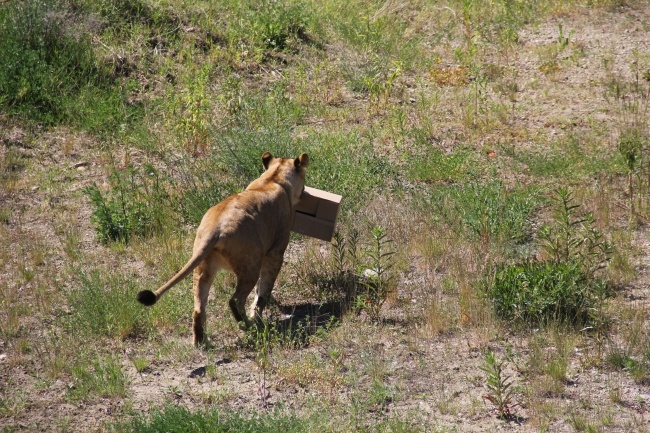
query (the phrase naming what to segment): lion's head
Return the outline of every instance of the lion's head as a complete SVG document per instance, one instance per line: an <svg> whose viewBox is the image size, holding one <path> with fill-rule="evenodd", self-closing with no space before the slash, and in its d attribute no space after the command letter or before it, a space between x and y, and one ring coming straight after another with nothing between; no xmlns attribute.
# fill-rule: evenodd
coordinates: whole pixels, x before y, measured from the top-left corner
<svg viewBox="0 0 650 433"><path fill-rule="evenodd" d="M306 168L309 166L309 156L305 153L301 153L296 159L286 158L276 158L268 151L262 155L262 160L265 171L263 177L268 176L269 179L285 187L289 187L291 192L291 200L293 205L297 204L304 189L305 183Z"/></svg>

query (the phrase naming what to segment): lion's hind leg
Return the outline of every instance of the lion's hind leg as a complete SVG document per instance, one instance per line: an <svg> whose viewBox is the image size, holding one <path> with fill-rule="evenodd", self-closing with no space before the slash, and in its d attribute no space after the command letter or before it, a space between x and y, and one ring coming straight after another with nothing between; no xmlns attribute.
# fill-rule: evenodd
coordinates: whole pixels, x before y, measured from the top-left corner
<svg viewBox="0 0 650 433"><path fill-rule="evenodd" d="M206 311L210 289L218 269L218 264L214 258L209 254L202 263L194 269L193 277L194 299L193 326L193 337L194 345L197 346L206 343L205 331L206 317Z"/></svg>

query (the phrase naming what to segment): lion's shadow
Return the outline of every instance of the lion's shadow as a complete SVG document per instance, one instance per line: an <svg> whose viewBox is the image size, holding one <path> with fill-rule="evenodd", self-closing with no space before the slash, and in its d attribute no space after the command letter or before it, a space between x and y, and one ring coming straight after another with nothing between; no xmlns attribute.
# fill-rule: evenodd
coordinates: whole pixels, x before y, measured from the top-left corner
<svg viewBox="0 0 650 433"><path fill-rule="evenodd" d="M314 335L320 332L326 331L336 324L340 322L341 318L346 310L341 302L326 302L324 303L305 303L289 305L277 305L276 310L267 320L267 325L274 329L276 332L291 340L296 344L306 343L310 336Z"/></svg>

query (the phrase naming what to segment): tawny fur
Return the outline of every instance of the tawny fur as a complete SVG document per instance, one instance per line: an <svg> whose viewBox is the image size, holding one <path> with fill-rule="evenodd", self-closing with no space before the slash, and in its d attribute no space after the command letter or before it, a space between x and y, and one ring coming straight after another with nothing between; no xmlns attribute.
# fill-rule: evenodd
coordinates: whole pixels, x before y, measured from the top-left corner
<svg viewBox="0 0 650 433"><path fill-rule="evenodd" d="M194 345L199 345L205 341L204 329L206 320L206 307L210 288L217 271L221 269L233 272L237 278L236 290L228 302L234 319L248 327L255 321L259 321L266 305L283 262L284 253L288 245L294 207L298 202L304 189L305 173L309 163L308 155L303 153L297 158L274 158L268 151L261 156L265 172L241 193L231 196L208 210L204 216L197 230L192 256L185 266L166 283L154 292L146 290L138 293L137 300L145 305L152 305L167 291L193 272L194 309L193 318ZM245 311L245 301L257 283L257 295L249 318Z"/></svg>

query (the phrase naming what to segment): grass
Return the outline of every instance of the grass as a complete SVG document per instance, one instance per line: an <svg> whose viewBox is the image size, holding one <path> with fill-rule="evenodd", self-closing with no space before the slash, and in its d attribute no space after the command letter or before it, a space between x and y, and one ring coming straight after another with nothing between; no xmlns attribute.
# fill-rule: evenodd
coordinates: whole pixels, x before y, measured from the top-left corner
<svg viewBox="0 0 650 433"><path fill-rule="evenodd" d="M306 421L294 416L288 416L277 413L264 414L250 417L245 417L239 414L214 409L209 411L199 412L191 412L185 408L171 406L152 414L151 419L136 418L133 422L114 426L115 431L122 432L157 432L163 429L168 432L201 432L205 431L220 432L243 432L256 431L279 432L298 432L307 431L309 425Z"/></svg>
<svg viewBox="0 0 650 433"><path fill-rule="evenodd" d="M128 392L128 382L126 377L118 360L115 358L110 358L90 360L81 358L78 363L72 366L72 373L73 383L69 393L69 398L74 401L77 400L91 400L94 398L123 398L127 396Z"/></svg>
<svg viewBox="0 0 650 433"><path fill-rule="evenodd" d="M539 2L452 0L439 2L353 1L243 1L60 0L12 2L0 6L0 240L0 299L0 426L7 429L84 431L87 417L95 417L108 431L429 431L498 430L505 419L524 419L521 430L645 431L637 416L647 405L632 391L648 384L650 367L645 279L649 176L647 123L649 56L638 36L646 30L644 2L543 0ZM259 156L268 149L276 156L310 155L307 185L343 195L335 241L329 244L294 235L262 330L241 334L227 309L235 278L222 272L215 280L208 309L209 345L198 351L190 348L191 282L183 281L151 310L134 302L135 293L161 285L187 262L198 223L209 206L242 189L263 170ZM614 49L594 45L591 35L605 28ZM84 417L66 407L84 405ZM602 375L607 375L607 395L602 394ZM502 419L490 416L492 402Z"/></svg>

